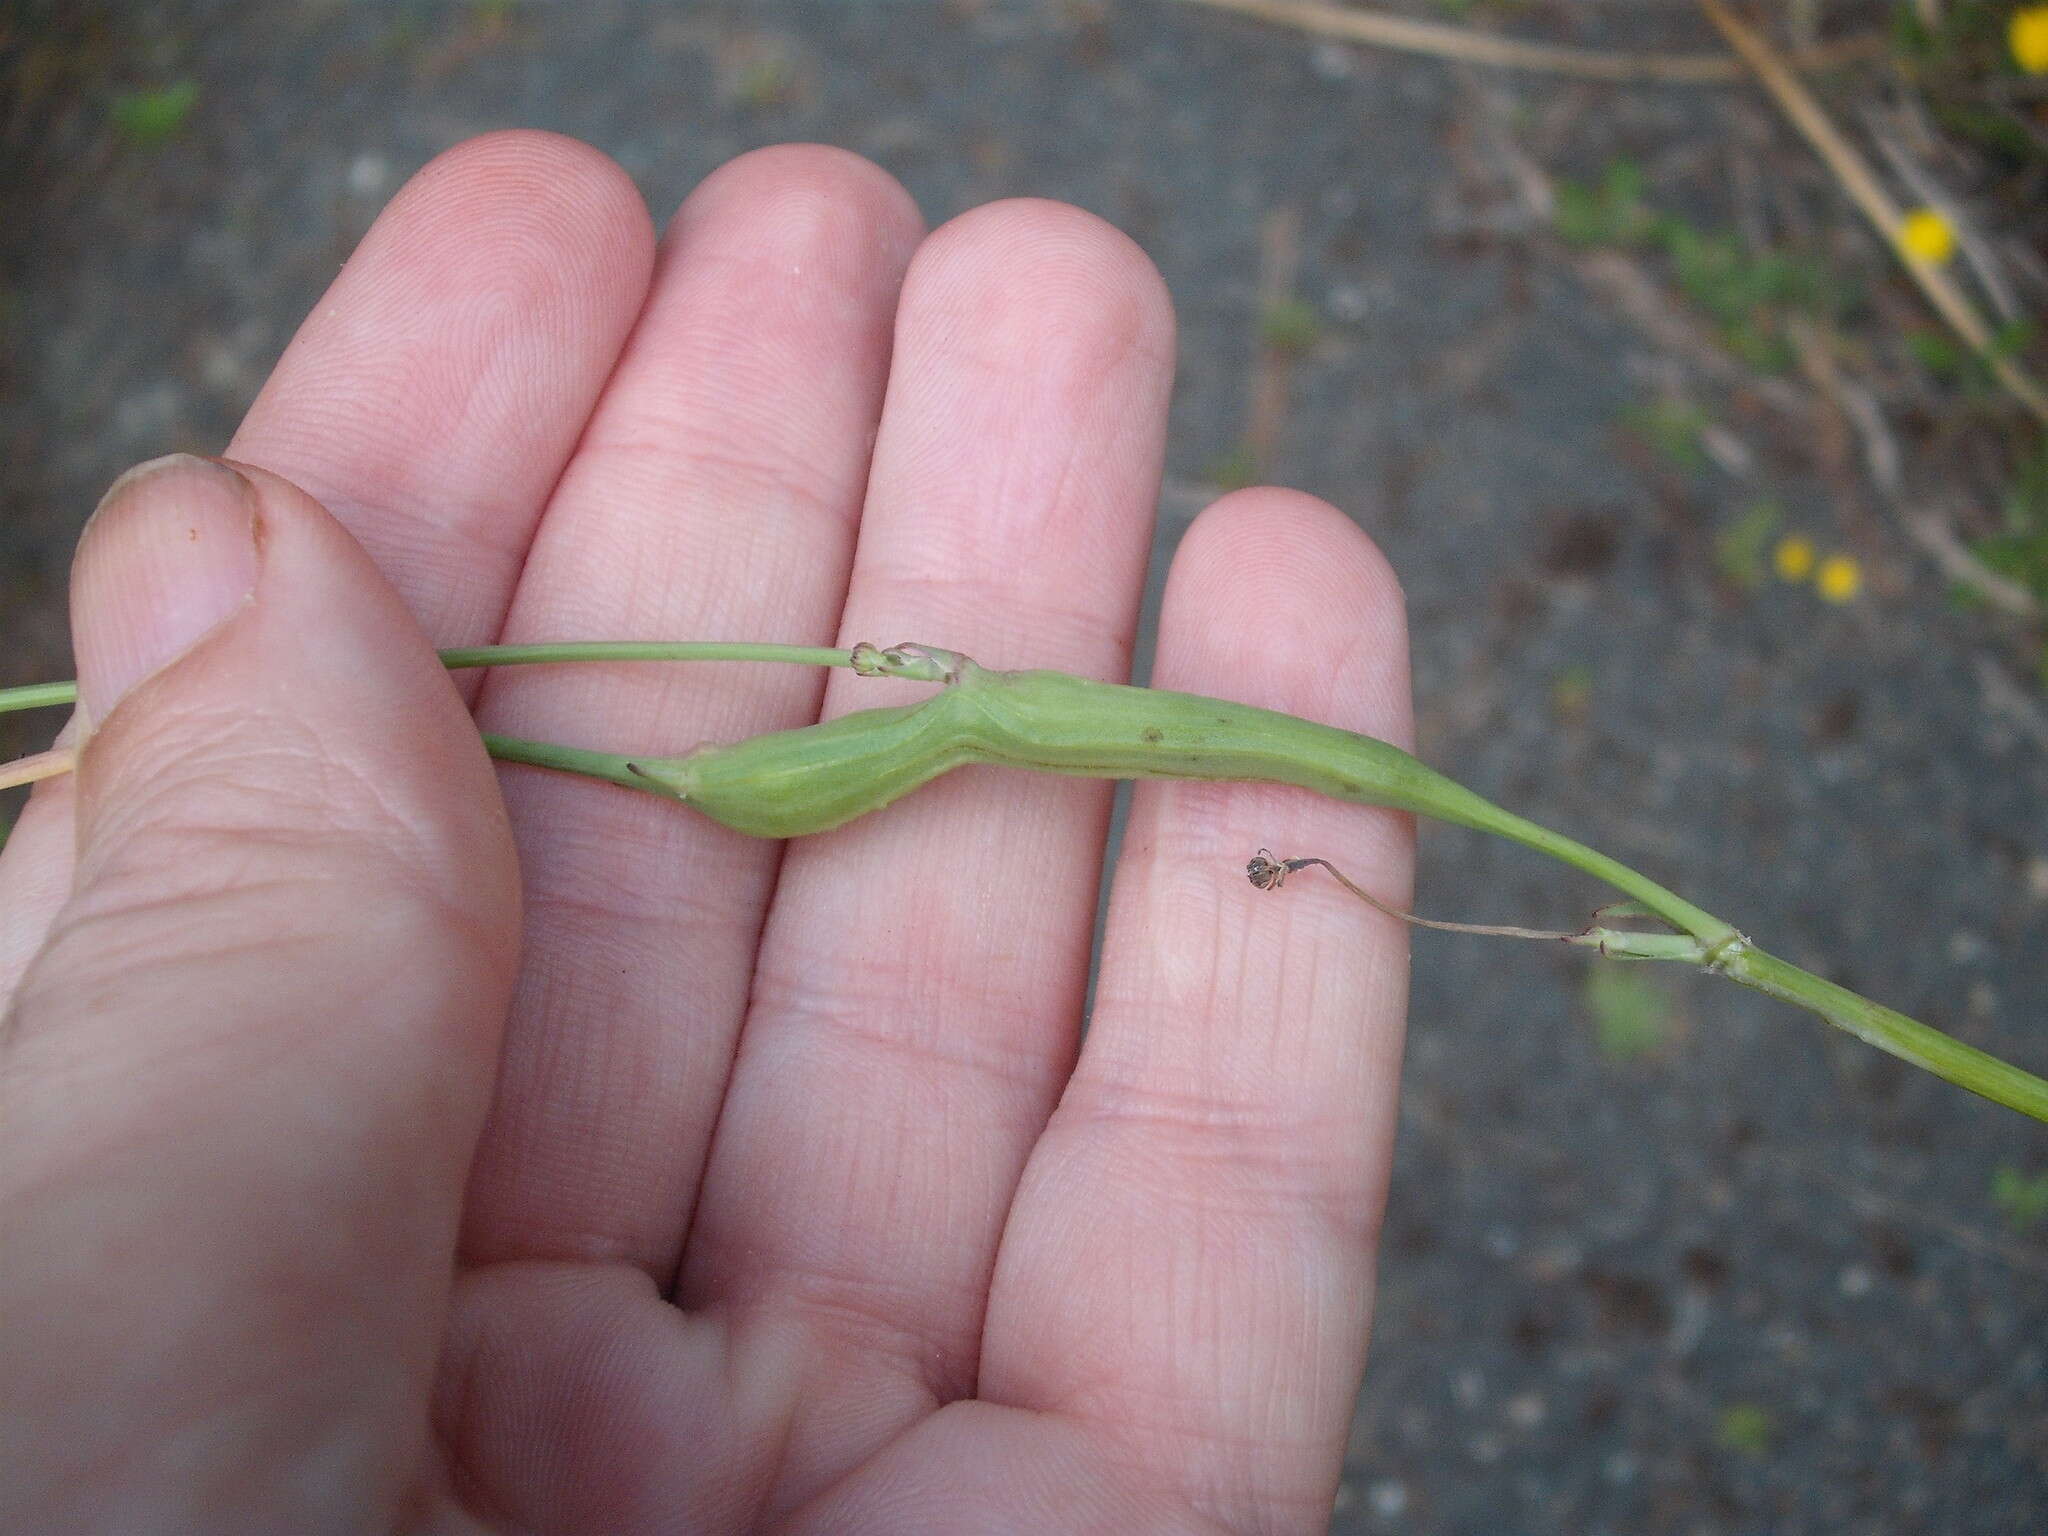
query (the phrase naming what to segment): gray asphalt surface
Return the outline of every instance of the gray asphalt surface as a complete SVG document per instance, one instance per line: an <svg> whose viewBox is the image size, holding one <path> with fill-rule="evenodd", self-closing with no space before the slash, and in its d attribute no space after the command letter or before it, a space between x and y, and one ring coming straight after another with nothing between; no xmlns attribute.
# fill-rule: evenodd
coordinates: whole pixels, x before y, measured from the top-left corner
<svg viewBox="0 0 2048 1536"><path fill-rule="evenodd" d="M0 404L0 683L63 674L62 574L76 530L106 482L130 462L179 447L217 451L293 328L387 197L433 153L485 128L526 124L578 135L619 159L663 218L700 176L749 146L814 138L866 153L905 182L933 223L985 200L1025 192L1073 201L1126 228L1156 259L1180 306L1182 359L1160 532L1163 554L1241 435L1260 358L1261 235L1277 211L1300 218L1298 292L1319 332L1293 366L1265 474L1346 507L1385 546L1409 591L1423 756L1485 794L1645 868L1789 956L2039 1071L2048 1066L2048 715L1877 502L1843 494L1818 461L1814 420L1650 335L1527 210L1503 139L1554 173L1585 174L1622 151L1651 167L1662 189L1724 219L1730 176L1717 151L1743 92L1570 85L1340 47L1184 6L845 0L832 4L275 4L14 5ZM2048 1170L2043 1132L1758 997L1689 976L1649 977L1662 1044L1640 1056L1601 1047L1578 956L1423 934L1374 1348L1333 1530L1475 1533L2026 1532L2048 1529L2048 1226L2016 1231L1991 1194L1996 1170ZM1502 844L1426 829L1420 910L1478 920L1567 925L1603 898L1585 881ZM1716 571L1715 534L1762 497L1825 548L1853 548L1868 568L1866 593L1842 607L1775 580L1743 593ZM1622 423L1676 382L1719 428L1716 459L1688 466L1644 448ZM148 148L110 126L115 95L187 78L200 92L182 131ZM1627 39L1626 15L1543 7L1525 25L1547 37ZM1662 12L1658 35L1708 36ZM17 720L0 747L36 741Z"/></svg>

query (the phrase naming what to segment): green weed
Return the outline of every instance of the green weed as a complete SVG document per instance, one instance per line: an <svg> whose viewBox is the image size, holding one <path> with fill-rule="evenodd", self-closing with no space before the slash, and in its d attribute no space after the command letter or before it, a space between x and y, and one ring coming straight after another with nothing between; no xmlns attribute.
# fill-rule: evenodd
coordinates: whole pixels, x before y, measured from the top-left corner
<svg viewBox="0 0 2048 1536"><path fill-rule="evenodd" d="M1584 721L1591 711L1594 677L1592 668L1582 663L1575 663L1560 670L1551 681L1550 698L1553 715L1562 723L1575 724Z"/></svg>
<svg viewBox="0 0 2048 1536"><path fill-rule="evenodd" d="M1283 353L1297 354L1307 351L1321 337L1322 325L1314 306L1298 298L1288 298L1272 304L1261 317L1260 334L1265 345Z"/></svg>
<svg viewBox="0 0 2048 1536"><path fill-rule="evenodd" d="M2028 1176L2009 1165L2000 1167L1994 1172L1990 1197L2012 1231L2024 1234L2048 1216L2048 1172Z"/></svg>
<svg viewBox="0 0 2048 1536"><path fill-rule="evenodd" d="M1624 965L1601 966L1588 973L1584 996L1594 1025L1596 1044L1603 1058L1625 1064L1657 1054L1670 1042L1674 1024L1668 993L1646 972Z"/></svg>
<svg viewBox="0 0 2048 1536"><path fill-rule="evenodd" d="M199 89L195 81L183 80L158 89L126 93L116 97L112 104L112 119L115 128L122 138L139 147L155 147L172 139L184 128L198 99Z"/></svg>
<svg viewBox="0 0 2048 1536"><path fill-rule="evenodd" d="M1626 158L1610 161L1597 184L1589 185L1565 180L1557 184L1554 222L1559 235L1572 244L1584 246L1609 245L1635 246L1651 238L1657 219L1643 202L1644 177L1640 166Z"/></svg>
<svg viewBox="0 0 2048 1536"><path fill-rule="evenodd" d="M1763 1457L1768 1453L1775 1428L1773 1416L1768 1409L1754 1403L1732 1403L1723 1409L1717 1418L1716 1439L1723 1448L1751 1457Z"/></svg>
<svg viewBox="0 0 2048 1536"><path fill-rule="evenodd" d="M1723 345L1753 367L1782 372L1795 358L1783 326L1787 315L1800 312L1829 313L1844 307L1841 293L1815 261L1784 251L1750 252L1732 231L1705 231L1677 216L1656 212L1644 200L1644 174L1634 162L1621 158L1609 163L1598 184L1559 183L1554 223L1561 238L1580 246L1608 245L1660 254L1669 261L1677 285L1691 302L1713 319Z"/></svg>
<svg viewBox="0 0 2048 1536"><path fill-rule="evenodd" d="M1746 593L1762 586L1767 578L1771 542L1783 522L1782 508L1774 501L1762 500L1750 504L1732 521L1717 532L1714 543L1715 565L1721 576L1733 586Z"/></svg>
<svg viewBox="0 0 2048 1536"><path fill-rule="evenodd" d="M2029 320L2019 319L2000 326L1994 333L1991 347L1980 353L1947 331L1919 330L1906 334L1905 347L1918 363L1941 382L1959 387L1970 396L1994 396L2002 389L1992 369L1995 362L2023 358L2035 340L2035 327Z"/></svg>
<svg viewBox="0 0 2048 1536"><path fill-rule="evenodd" d="M1709 461L1701 438L1710 419L1697 407L1681 401L1660 400L1647 405L1632 405L1623 410L1618 419L1623 427L1681 473L1694 474L1705 468Z"/></svg>
<svg viewBox="0 0 2048 1536"><path fill-rule="evenodd" d="M1205 471L1203 478L1220 489L1231 490L1244 488L1258 482L1260 470L1257 454L1249 445L1240 443L1212 462Z"/></svg>
<svg viewBox="0 0 2048 1536"><path fill-rule="evenodd" d="M755 109L763 109L783 104L792 97L796 71L788 60L777 57L767 57L749 63L740 71L734 92L741 105Z"/></svg>
<svg viewBox="0 0 2048 1536"><path fill-rule="evenodd" d="M2014 581L2048 602L2048 437L2044 437L2017 465L2004 502L2005 528L2001 533L1972 542L1972 553L1989 569Z"/></svg>

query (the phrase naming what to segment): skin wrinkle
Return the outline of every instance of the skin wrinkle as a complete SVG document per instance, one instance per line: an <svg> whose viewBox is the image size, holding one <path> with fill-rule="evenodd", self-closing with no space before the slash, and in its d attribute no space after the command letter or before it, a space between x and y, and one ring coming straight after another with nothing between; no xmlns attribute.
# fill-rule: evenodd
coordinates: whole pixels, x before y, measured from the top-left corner
<svg viewBox="0 0 2048 1536"><path fill-rule="evenodd" d="M447 840L419 816L405 814L401 789L417 772L395 749L371 744L338 754L288 708L264 710L258 723L246 707L229 713L181 705L171 724L120 744L124 755L167 762L175 768L124 786L111 812L102 812L95 842L119 855L135 856L127 826L160 828L154 835L200 836L210 824L227 837L254 839L251 852L260 850L265 836L305 840L362 841L385 850L401 879L426 879L440 886L464 887L466 852L437 846ZM80 772L89 791L95 788L94 756L89 745ZM99 733L123 728L121 711ZM101 867L88 863L80 875L95 878ZM357 761L358 750L377 759L374 763ZM129 739L146 727L129 726Z"/></svg>
<svg viewBox="0 0 2048 1536"><path fill-rule="evenodd" d="M783 454L761 457L745 454L730 446L696 446L679 455L676 443L687 435L683 424L646 428L644 424L633 432L598 436L580 449L592 465L603 465L602 480L621 473L622 468L637 463L669 466L646 476L643 484L688 502L744 508L747 525L763 524L789 544L801 547L823 530L842 537L850 523L847 495L814 466L798 470L794 458L777 465ZM642 506L649 532L669 526L673 508L658 501L630 498L621 504Z"/></svg>
<svg viewBox="0 0 2048 1536"><path fill-rule="evenodd" d="M896 1001L901 995L885 984L860 988L852 975L819 984L758 976L752 1004L767 1022L755 1028L763 1050L774 1051L780 1038L784 1053L806 1055L819 1048L821 1040L834 1048L858 1048L852 1054L876 1053L928 1072L966 1070L1019 1097L1039 1098L1065 1077L1058 1063L1015 1043L1035 1040L1042 1032L1046 1007L983 996L976 1002L977 1017L994 1017L998 1026L967 1039L949 1029L946 1012L920 1010L909 1033L901 1013L878 1025L860 1020L877 1003Z"/></svg>
<svg viewBox="0 0 2048 1536"><path fill-rule="evenodd" d="M863 1466L867 1485L850 1496L834 1487L775 1526L782 1533L817 1531L893 1533L911 1527L982 1529L989 1518L991 1492L1015 1493L1010 1480L1027 1476L1039 1492L998 1529L1034 1532L1115 1530L1145 1536L1226 1536L1226 1528L1196 1517L1178 1490L1154 1486L1153 1469L1116 1454L1113 1444L1080 1444L1074 1425L1031 1409L980 1402L964 1402L949 1405L902 1439L905 1446L917 1446L944 1435L946 1442L930 1448L918 1471L933 1465L986 1465L989 1457L975 1440L1022 1429L1041 1453L1036 1459L1007 1462L995 1489L985 1477L971 1487L925 1475L886 1480L900 1454L897 1446L886 1447ZM1056 1458L1042 1453L1049 1432L1075 1442L1073 1450Z"/></svg>
<svg viewBox="0 0 2048 1536"><path fill-rule="evenodd" d="M604 1257L630 1261L651 1275L658 1272L661 1216L651 1212L643 1219L622 1219L647 1182L640 1145L665 1144L676 1157L694 1156L705 1134L670 1124L665 1108L681 1089L718 1091L724 1079L724 1053L700 1044L672 1059L645 1047L634 1032L603 1028L573 1032L551 1026L559 1019L576 1017L561 993L566 985L585 990L582 971L564 975L544 958L522 992L521 1011L534 1024L518 1053L507 1060L547 1109L503 1129L499 1158L530 1160L528 1203L508 1209L487 1230L472 1228L464 1240L473 1257ZM593 1122L603 1122L612 1134L593 1140L576 1129Z"/></svg>
<svg viewBox="0 0 2048 1536"><path fill-rule="evenodd" d="M488 467L430 451L450 432L474 431L483 416L517 417L534 409L483 376L461 387L427 384L444 376L432 361L454 350L453 337L433 333L408 346L403 337L381 337L365 358L379 364L379 391L366 396L359 377L368 368L341 367L329 388L336 402L330 407L294 402L309 446L293 454L237 436L228 456L284 475L365 536L396 580L417 574L417 554L429 549L449 563L476 554L512 565L522 558L532 514L531 491L508 501L501 492L479 499L469 484ZM365 471L345 448L335 447L323 455L312 443L351 442L366 435L404 446L380 471ZM434 520L424 521L400 509L433 508ZM385 377L394 358L402 363L398 380ZM500 462L506 448L493 449Z"/></svg>
<svg viewBox="0 0 2048 1536"><path fill-rule="evenodd" d="M1100 658L1115 654L1127 643L1130 626L1106 616L1103 605L1059 583L1040 591L1018 590L1013 573L1003 568L1002 553L985 541L974 544L972 558L962 567L951 567L924 549L915 563L893 565L884 559L863 572L876 589L877 607L886 606L889 594L899 591L919 597L913 608L936 633L970 625L978 634L975 661L992 670L1021 667L1081 672L1091 676L1101 673ZM992 606L1000 595L1003 606Z"/></svg>
<svg viewBox="0 0 2048 1536"><path fill-rule="evenodd" d="M1057 911L1045 910L1001 923L993 912L987 881L1012 872L1036 880L1058 879L1068 872L1062 850L1035 839L1021 847L982 849L962 842L981 820L974 810L977 786L949 785L951 795L920 808L919 825L903 829L914 847L888 850L898 855L875 877L860 921L821 936L823 942L805 958L776 956L760 968L771 979L793 984L797 973L842 972L834 981L862 990L868 1002L896 1007L966 1001L1008 1012L1016 997L1042 988L1035 957L1065 949L1077 962L1087 941ZM943 866L963 875L964 890L935 895L925 874ZM861 840L894 840L886 818ZM1079 992L1070 990L1064 1000L1079 1005ZM1039 1008L1058 1010L1063 1000L1051 1000Z"/></svg>
<svg viewBox="0 0 2048 1536"><path fill-rule="evenodd" d="M1359 1176L1352 1144L1341 1139L1357 1128L1334 1116L1316 1116L1284 1128L1298 1133L1321 1132L1338 1147L1314 1156L1276 1152L1260 1144L1251 1127L1230 1126L1195 1128L1161 1123L1135 1127L1144 1132L1183 1132L1178 1140L1169 1134L1158 1135L1153 1147L1156 1169L1163 1173L1178 1168L1204 1171L1208 1185L1201 1196L1208 1206L1225 1208L1237 1217L1256 1220L1272 1211L1285 1211L1299 1230L1303 1217L1314 1217L1314 1225L1349 1244L1362 1229L1354 1207L1359 1199ZM1105 1117L1097 1136L1134 1129L1129 1117ZM1171 1187L1161 1190L1162 1199L1171 1198ZM1240 1191L1225 1203L1225 1193Z"/></svg>
<svg viewBox="0 0 2048 1536"><path fill-rule="evenodd" d="M776 287L764 292L760 279L732 285L731 296L694 290L709 287L693 269L691 307L670 325L658 308L649 315L660 331L658 342L643 342L621 359L621 368L636 366L645 375L626 404L610 403L596 413L578 451L602 455L668 440L673 460L675 444L699 436L698 422L713 415L730 419L741 435L789 442L791 467L812 464L832 450L837 434L823 421L776 411L773 404L786 401L792 374L816 373L822 364L797 338L762 332L742 322L699 313L704 306L728 301L742 314L757 314L774 298L778 327L847 325L860 317L860 304L833 305L837 313L821 315L807 288Z"/></svg>
<svg viewBox="0 0 2048 1536"><path fill-rule="evenodd" d="M235 440L231 453L278 469L335 511L367 545L441 643L494 638L544 494L557 479L643 289L654 246L645 209L629 178L608 158L572 140L520 132L473 141L438 158L395 199L350 262L342 280L301 329ZM554 323L522 352L495 345L486 358L444 327L436 333L451 349L438 356L404 359L393 376L391 338L433 329L433 310L478 280L526 290L523 314L545 299ZM392 403L421 399L439 373L482 366L555 390L543 406L521 407L488 432L475 420L461 433ZM496 236L510 231L513 265L501 264ZM566 353L551 339L565 336L574 343Z"/></svg>
<svg viewBox="0 0 2048 1536"><path fill-rule="evenodd" d="M815 1346L829 1353L843 1351L895 1369L873 1373L893 1388L911 1387L917 1395L915 1407L925 1413L972 1395L972 1371L962 1374L932 1351L927 1327L905 1322L906 1312L921 1313L930 1306L930 1296L922 1286L889 1286L873 1276L839 1273L803 1265L796 1256L785 1256L773 1290L754 1303L762 1312L793 1310ZM735 1325L745 1327L748 1309L740 1309Z"/></svg>
<svg viewBox="0 0 2048 1536"><path fill-rule="evenodd" d="M1006 603L1031 615L1073 617L1086 623L1088 635L1107 626L1097 615L1128 607L1113 597L1120 571L1114 566L1065 573L1065 579L1049 578L1043 586L1031 584L1018 568L1031 550L1103 515L1100 505L1068 505L1058 499L1071 467L1052 485L1040 485L1038 474L1021 484L1007 467L992 484L980 485L960 500L961 514L933 531L899 568L916 574L907 578L928 586L942 583L964 591L991 586L1001 589ZM978 651L989 649L984 630L991 611L982 609L972 630ZM887 554L865 568L879 583L894 574ZM1063 633L1057 625L1024 632L1060 636L1070 647L1079 636ZM1059 666L1043 652L1024 651L1033 666ZM1081 450L1070 443L1061 452L1069 467L1079 459ZM1120 647L1128 642L1128 625L1117 624L1116 641ZM992 652L976 658L988 666L1002 665ZM935 623L938 616L914 610L924 623Z"/></svg>
<svg viewBox="0 0 2048 1536"><path fill-rule="evenodd" d="M454 862L398 841L364 835L345 823L317 828L251 825L231 819L234 807L223 807L227 821L203 820L189 811L169 822L146 823L139 834L124 833L118 820L110 829L120 840L105 844L109 852L90 861L82 874L86 895L73 899L71 917L122 914L128 881L140 880L152 887L152 906L167 894L194 901L230 887L272 881L279 890L304 886L289 875L292 867L315 859L329 863L309 904L310 910L332 913L338 881L332 872L334 855L341 852L358 870L368 900L383 907L404 898L434 924L451 923L466 929L473 924L460 874L434 867ZM165 888L165 870L204 870L203 884L174 880ZM167 857L162 850L167 844L177 851ZM281 871L276 876L260 873L275 867ZM164 795L175 802L177 790Z"/></svg>
<svg viewBox="0 0 2048 1536"><path fill-rule="evenodd" d="M1321 1435L1309 1425L1272 1423L1253 1427L1217 1428L1205 1388L1182 1384L1234 1380L1236 1373L1224 1346L1235 1340L1245 1361L1269 1361L1277 1357L1260 1336L1260 1327L1274 1316L1270 1311L1249 1319L1202 1315L1202 1308L1186 1306L1187 1299L1210 1297L1220 1288L1200 1274L1181 1281L1177 1271L1163 1283L1154 1275L1133 1276L1132 1293L1166 1297L1159 1313L1177 1320L1178 1326L1167 1338L1179 1351L1171 1361L1151 1361L1142 1385L1133 1386L1121 1361L1106 1366L1095 1388L1078 1379L1063 1386L1040 1410L1092 1427L1107 1436L1148 1449L1138 1459L1157 1468L1156 1446L1163 1441L1172 1443L1186 1460L1180 1471L1212 1472L1214 1452L1231 1452L1248 1472L1287 1453L1313 1453L1321 1448ZM1266 1497L1263 1486L1240 1488L1235 1503L1254 1506ZM1290 1327L1308 1327L1316 1307L1289 1308ZM1135 1333L1145 1333L1152 1307L1134 1308ZM1286 1295L1271 1288L1276 1277L1268 1276L1260 1294ZM1247 1383L1246 1395L1258 1395L1260 1382ZM1243 1416L1232 1414L1232 1425L1242 1425ZM1318 1297L1327 1287L1307 1287ZM1198 1446L1204 1452L1199 1459L1189 1453ZM1198 1475L1190 1480L1199 1485L1209 1479Z"/></svg>
<svg viewBox="0 0 2048 1536"><path fill-rule="evenodd" d="M408 1019L441 1017L444 1012L397 1005L415 990L403 962L409 943L425 929L409 908L393 909L382 925L388 937L381 950L395 962L388 971L335 970L325 905L307 911L303 931L277 930L268 944L238 940L213 943L166 960L148 952L176 944L183 934L152 933L142 952L131 939L137 924L131 910L101 918L84 913L52 938L47 969L68 974L64 992L45 1000L32 967L16 1004L21 1017L37 1016L40 1028L29 1034L11 1027L6 1072L18 1080L91 1082L104 1071L94 1066L105 1040L67 1026L100 1010L135 1011L134 987L120 979L141 972L167 997L217 974L221 969L268 954L292 973L323 975L326 995L364 1022L350 1036L349 1053L369 1063L384 1058L366 1048L381 1036L404 1055L417 1041ZM208 1080L204 1065L210 1055L232 1056L242 1064L238 1077L265 1061L288 1061L325 1042L287 1023L253 1035L225 1017L198 1034L188 1028L162 1042L170 1054L157 1056L153 1070L164 1102L173 1105L185 1087ZM231 910L224 916L198 900L187 925L209 920L225 933L250 932L248 904L237 896L219 898ZM416 973L431 974L450 959L468 928L455 928L434 938L432 962ZM503 963L495 937L485 934L466 941L485 963ZM145 1048L150 1031L129 1030L122 1043L130 1053ZM130 1059L117 1078L126 1088L138 1063ZM273 919L287 909L274 903L264 909ZM114 979L95 986L99 975Z"/></svg>
<svg viewBox="0 0 2048 1536"><path fill-rule="evenodd" d="M1229 893L1233 903L1247 902L1256 921L1234 921L1228 925L1243 937L1277 923L1274 950L1279 957L1270 968L1278 974L1283 991L1252 988L1241 968L1229 985L1238 991L1214 994L1211 1001L1240 996L1255 1008L1255 1015L1278 1023L1283 1017L1322 1018L1320 993L1309 978L1297 978L1287 956L1299 948L1319 956L1327 943L1344 946L1336 965L1355 968L1347 983L1358 985L1358 970L1374 957L1364 941L1381 924L1405 945L1405 929L1393 934L1393 924L1332 883L1319 898L1305 880L1293 882L1281 893ZM1231 832L1221 810L1217 822L1208 822L1198 808L1182 824L1199 826L1196 848L1168 852L1157 902L1165 910L1196 909L1186 920L1215 919L1224 904L1213 874L1218 866L1239 863L1253 840L1247 832ZM1382 862L1347 840L1343 861L1346 868L1373 869ZM1387 821L1401 814L1360 806L1366 816ZM1281 788L1288 799L1306 799L1310 792ZM1302 982L1301 1001L1292 1001L1296 981ZM1280 909L1269 914L1258 910L1269 903Z"/></svg>
<svg viewBox="0 0 2048 1536"><path fill-rule="evenodd" d="M758 929L759 919L742 913L773 885L770 872L749 867L736 869L715 883L660 896L595 879L585 871L567 872L559 865L527 887L527 909L536 920L563 921L584 943L612 949L622 961L684 932L701 940L720 934L743 935Z"/></svg>
<svg viewBox="0 0 2048 1536"><path fill-rule="evenodd" d="M309 898L302 904L317 933L330 932L337 895L359 885L364 911L386 909L399 899L427 919L455 921L461 907L437 880L421 877L415 866L374 849L367 858L353 841L338 845L345 858L309 881L301 868L312 857L332 860L337 844L328 832L196 823L130 840L120 858L98 862L91 872L91 883L74 896L65 913L65 921L121 922L211 900L249 903L257 893L302 892ZM169 858L148 849L144 858L132 852L136 843L171 844L177 852ZM165 868L203 872L166 883ZM281 913L294 910L294 904L273 901L264 905Z"/></svg>

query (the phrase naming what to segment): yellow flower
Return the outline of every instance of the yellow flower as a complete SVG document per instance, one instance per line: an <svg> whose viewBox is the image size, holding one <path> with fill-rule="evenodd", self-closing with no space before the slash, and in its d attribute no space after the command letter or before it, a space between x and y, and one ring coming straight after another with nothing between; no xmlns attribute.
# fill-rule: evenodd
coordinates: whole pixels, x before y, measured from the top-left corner
<svg viewBox="0 0 2048 1536"><path fill-rule="evenodd" d="M1850 555L1834 554L1820 562L1816 577L1816 585L1821 596L1828 601L1839 604L1850 602L1859 594L1862 583L1862 575L1859 563Z"/></svg>
<svg viewBox="0 0 2048 1536"><path fill-rule="evenodd" d="M2008 35L2011 53L2021 69L2031 74L2048 73L2048 5L2034 5L2018 8L2011 16Z"/></svg>
<svg viewBox="0 0 2048 1536"><path fill-rule="evenodd" d="M1931 207L1919 207L1906 214L1900 224L1898 237L1901 245L1911 258L1923 264L1937 266L1946 263L1953 255L1956 245L1954 228L1941 213Z"/></svg>
<svg viewBox="0 0 2048 1536"><path fill-rule="evenodd" d="M1773 557L1774 568L1781 579L1790 582L1804 581L1814 569L1815 553L1811 540L1799 535L1790 535L1780 540L1775 549Z"/></svg>

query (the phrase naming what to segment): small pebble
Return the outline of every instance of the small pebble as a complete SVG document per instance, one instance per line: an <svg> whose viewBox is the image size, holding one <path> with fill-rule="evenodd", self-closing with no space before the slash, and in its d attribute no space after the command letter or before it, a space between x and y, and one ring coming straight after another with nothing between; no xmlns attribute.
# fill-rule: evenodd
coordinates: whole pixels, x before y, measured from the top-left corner
<svg viewBox="0 0 2048 1536"><path fill-rule="evenodd" d="M1334 319L1343 323L1355 323L1364 319L1372 309L1371 300L1363 287L1357 284L1343 283L1331 286L1324 305Z"/></svg>
<svg viewBox="0 0 2048 1536"><path fill-rule="evenodd" d="M1350 79L1356 72L1356 58L1351 48L1339 43L1326 41L1316 44L1311 53L1311 68L1318 77L1332 82Z"/></svg>
<svg viewBox="0 0 2048 1536"><path fill-rule="evenodd" d="M348 173L348 185L351 192L364 197L376 195L383 190L390 180L390 166L385 157L372 153L361 153L351 163Z"/></svg>

